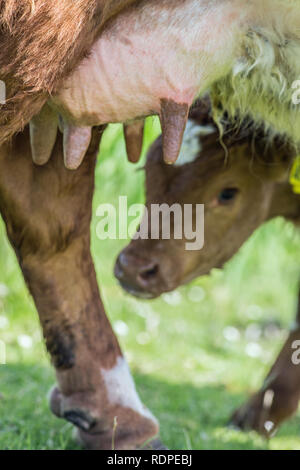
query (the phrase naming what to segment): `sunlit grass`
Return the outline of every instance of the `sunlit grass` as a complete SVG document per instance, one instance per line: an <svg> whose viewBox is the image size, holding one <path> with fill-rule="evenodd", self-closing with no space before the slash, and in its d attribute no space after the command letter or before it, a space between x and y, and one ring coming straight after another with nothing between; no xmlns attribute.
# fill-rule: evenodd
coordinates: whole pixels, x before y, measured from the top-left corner
<svg viewBox="0 0 300 470"><path fill-rule="evenodd" d="M162 437L167 445L175 449L300 449L300 415L287 423L269 443L253 433L244 434L227 428L226 423L234 409L243 402L249 393L259 387L284 339L286 332L294 317L299 270L299 256L300 238L292 226L280 219L269 223L256 232L235 258L221 271L215 270L210 277L199 279L173 293L151 302L140 301L125 294L118 285L112 274L115 257L126 242L113 240L99 241L96 236L97 219L94 215L92 226L92 246L98 278L108 314L124 349L143 399L160 420ZM0 339L6 343L7 364L0 367L0 448L33 449L56 449L77 448L71 438L71 426L53 417L48 410L46 395L55 379L44 348L36 313L21 276L14 256L5 238L4 230L1 224L0 265ZM127 162L124 157L124 146L119 126L109 128L104 141L97 168L94 212L101 202L117 203L119 195L127 195L130 203L143 201L143 172ZM149 120L145 148L160 131L156 120Z"/></svg>

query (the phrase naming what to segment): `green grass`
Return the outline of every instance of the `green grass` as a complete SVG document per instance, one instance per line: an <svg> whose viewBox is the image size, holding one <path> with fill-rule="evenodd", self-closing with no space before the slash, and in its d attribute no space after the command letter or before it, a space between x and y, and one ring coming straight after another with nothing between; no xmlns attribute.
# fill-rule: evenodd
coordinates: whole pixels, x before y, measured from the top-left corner
<svg viewBox="0 0 300 470"><path fill-rule="evenodd" d="M215 270L210 277L201 278L171 294L154 301L140 301L125 294L118 285L112 274L114 261L119 251L127 243L114 240L100 241L95 237L97 217L92 222L92 246L98 278L109 317L116 331L131 367L141 396L160 420L162 439L172 449L300 449L300 414L286 424L269 443L253 433L246 434L227 429L226 424L233 410L245 400L249 393L259 387L283 341L294 316L298 278L300 238L292 226L279 219L262 227L222 271ZM72 436L72 426L52 416L47 405L47 392L54 382L54 375L43 344L37 315L26 289L13 253L6 240L3 225L0 226L0 339L6 343L7 364L0 367L0 449L76 449ZM143 171L138 171L124 159L124 146L119 127L114 125L107 132L97 167L94 215L100 202L116 203L119 195L128 195L130 202L143 202ZM147 145L159 132L157 121L149 120L147 126Z"/></svg>

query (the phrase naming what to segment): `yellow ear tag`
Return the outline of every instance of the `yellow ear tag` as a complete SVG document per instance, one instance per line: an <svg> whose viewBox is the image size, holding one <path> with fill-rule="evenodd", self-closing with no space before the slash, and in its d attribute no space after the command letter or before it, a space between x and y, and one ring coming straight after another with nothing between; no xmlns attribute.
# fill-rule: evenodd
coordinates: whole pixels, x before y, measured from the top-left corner
<svg viewBox="0 0 300 470"><path fill-rule="evenodd" d="M289 179L290 182L293 187L293 192L297 194L300 194L300 155L296 157L292 167Z"/></svg>

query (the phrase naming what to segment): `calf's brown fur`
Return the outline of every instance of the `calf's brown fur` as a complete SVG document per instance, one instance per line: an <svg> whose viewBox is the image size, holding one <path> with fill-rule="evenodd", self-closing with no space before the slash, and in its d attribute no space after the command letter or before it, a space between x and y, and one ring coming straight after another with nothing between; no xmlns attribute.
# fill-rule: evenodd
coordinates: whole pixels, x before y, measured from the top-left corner
<svg viewBox="0 0 300 470"><path fill-rule="evenodd" d="M146 165L146 176L147 206L149 215L151 204L194 204L205 203L205 243L203 249L198 251L186 251L185 245L188 240L164 239L150 240L151 220L149 216L149 240L135 239L121 253L116 264L115 272L122 286L131 293L141 297L156 297L162 293L173 289L200 275L208 274L213 267L220 267L235 254L240 247L262 223L277 216L282 216L300 226L300 195L294 193L288 179L294 155L294 150L278 139L271 146L266 146L266 136L262 133L254 134L246 129L234 133L229 130L224 138L224 143L229 151L226 159L224 155L224 148L219 141L217 128L204 137L199 137L202 148L194 161L176 167L170 167L163 162L161 137L156 141L149 152ZM300 338L300 295L299 297L295 329L290 334L279 356L267 377L261 390L250 399L248 403L234 414L232 422L241 428L254 429L267 436L271 436L281 423L297 411L300 397L300 366L292 363L293 343ZM206 103L201 103L201 108L192 112L191 118L194 125L200 125L212 129L214 125ZM224 199L224 191L231 192L234 198Z"/></svg>

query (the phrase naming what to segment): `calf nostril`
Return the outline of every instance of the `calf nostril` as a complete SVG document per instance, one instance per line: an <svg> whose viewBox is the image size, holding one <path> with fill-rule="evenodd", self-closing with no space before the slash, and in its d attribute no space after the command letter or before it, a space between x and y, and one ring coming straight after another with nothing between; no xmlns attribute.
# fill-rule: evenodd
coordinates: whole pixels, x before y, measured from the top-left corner
<svg viewBox="0 0 300 470"><path fill-rule="evenodd" d="M146 282L153 280L151 279L155 278L158 273L159 269L158 265L156 264L140 271L138 276L141 281Z"/></svg>

